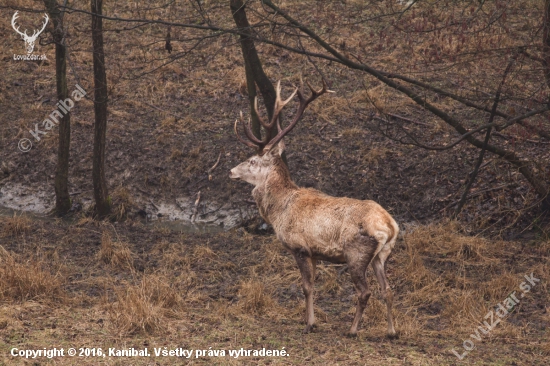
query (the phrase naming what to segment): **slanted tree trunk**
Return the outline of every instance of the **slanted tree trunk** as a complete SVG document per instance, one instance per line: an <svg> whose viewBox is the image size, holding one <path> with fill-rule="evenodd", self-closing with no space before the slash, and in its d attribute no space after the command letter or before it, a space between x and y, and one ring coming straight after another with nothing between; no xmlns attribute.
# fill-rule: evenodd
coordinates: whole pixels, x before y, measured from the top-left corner
<svg viewBox="0 0 550 366"><path fill-rule="evenodd" d="M92 172L96 213L100 218L105 216L110 213L110 203L105 176L105 146L107 123L107 84L105 67L104 46L102 28L102 20L101 16L92 15L93 64L94 76L94 110L95 116L94 137L93 160L93 170ZM91 12L98 15L102 15L102 0L91 0Z"/></svg>
<svg viewBox="0 0 550 366"><path fill-rule="evenodd" d="M252 34L245 10L245 6L242 0L230 0L230 7L233 17L238 28L241 33L240 38L241 48L243 55L250 106L252 123L252 132L259 138L261 138L260 131L260 124L254 109L254 100L256 96L256 84L262 96L270 119L274 108L276 95L274 87L264 71L252 38ZM265 131L275 136L277 131L275 127L275 131Z"/></svg>
<svg viewBox="0 0 550 366"><path fill-rule="evenodd" d="M269 119L271 119L273 114L276 97L276 93L273 85L267 76L264 71L252 38L252 34L245 10L245 5L242 0L230 0L230 7L235 22L240 32L240 42L245 64L245 69L247 88L249 99L252 131L256 137L261 138L261 126L254 108L254 100L257 95L256 90L256 84L262 95ZM272 137L277 135L277 127L275 126L269 131L264 131ZM282 155L283 162L288 165L286 153L285 150ZM282 112L279 116L282 124Z"/></svg>
<svg viewBox="0 0 550 366"><path fill-rule="evenodd" d="M55 187L56 201L55 210L58 215L64 215L71 209L71 202L68 189L69 151L70 145L70 112L63 116L59 122L59 135L58 156L55 175ZM68 96L68 92L66 76L66 54L65 35L63 27L63 13L58 7L56 0L43 0L46 8L53 22L53 37L55 44L57 96L58 100L64 101Z"/></svg>

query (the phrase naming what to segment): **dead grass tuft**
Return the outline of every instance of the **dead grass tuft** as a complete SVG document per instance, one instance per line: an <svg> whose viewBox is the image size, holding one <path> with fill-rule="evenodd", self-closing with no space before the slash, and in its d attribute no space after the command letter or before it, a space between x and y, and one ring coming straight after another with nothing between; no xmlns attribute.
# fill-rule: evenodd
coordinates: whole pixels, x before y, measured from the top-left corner
<svg viewBox="0 0 550 366"><path fill-rule="evenodd" d="M124 334L132 334L141 333L150 334L157 333L161 330L166 328L166 318L179 318L182 310L182 301L177 291L169 284L169 280L163 277L155 275L147 275L142 278L141 282L137 285L129 285L125 291L119 290L115 290L117 300L108 307L111 322L115 325L117 332Z"/></svg>
<svg viewBox="0 0 550 366"><path fill-rule="evenodd" d="M134 203L130 192L127 188L122 186L118 186L112 193L112 205L113 207L111 215L117 222L125 218L131 207L133 207Z"/></svg>
<svg viewBox="0 0 550 366"><path fill-rule="evenodd" d="M266 289L263 283L253 280L248 280L241 282L238 293L240 298L239 303L243 310L249 313L261 315L266 313L271 308L274 306L274 301Z"/></svg>
<svg viewBox="0 0 550 366"><path fill-rule="evenodd" d="M24 261L15 254L6 250L0 245L0 301L16 301L21 302L33 299L33 300L48 299L63 302L65 296L62 286L63 280L59 273L53 274L49 271L45 269L46 265L43 261L35 259L31 259Z"/></svg>
<svg viewBox="0 0 550 366"><path fill-rule="evenodd" d="M217 258L218 256L211 248L205 245L196 245L193 251L192 258L193 262L200 263L206 261L211 261Z"/></svg>
<svg viewBox="0 0 550 366"><path fill-rule="evenodd" d="M326 265L317 265L317 277L321 285L320 290L324 293L339 294L342 290L342 286L340 285L339 276L334 266Z"/></svg>
<svg viewBox="0 0 550 366"><path fill-rule="evenodd" d="M386 147L373 145L369 147L368 151L364 152L361 159L362 163L368 166L373 166L378 168L380 161L383 161L389 151Z"/></svg>
<svg viewBox="0 0 550 366"><path fill-rule="evenodd" d="M492 259L487 257L488 249L487 245L488 241L483 238L464 235L460 234L460 227L458 222L454 221L449 221L441 223L428 225L420 227L411 232L406 234L404 238L408 246L418 249L419 253L426 254L436 254L441 257L445 257L451 260L458 260L485 262L490 262ZM492 252L497 248L493 248Z"/></svg>
<svg viewBox="0 0 550 366"><path fill-rule="evenodd" d="M31 220L27 216L23 215L16 216L15 212L13 217L4 219L3 232L3 236L9 237L10 236L17 236L22 234L27 233L31 230Z"/></svg>
<svg viewBox="0 0 550 366"><path fill-rule="evenodd" d="M129 248L127 243L119 241L115 242L112 241L111 237L107 231L104 231L102 235L100 249L96 256L105 263L110 265L114 267L125 268L133 268L133 264L132 253Z"/></svg>

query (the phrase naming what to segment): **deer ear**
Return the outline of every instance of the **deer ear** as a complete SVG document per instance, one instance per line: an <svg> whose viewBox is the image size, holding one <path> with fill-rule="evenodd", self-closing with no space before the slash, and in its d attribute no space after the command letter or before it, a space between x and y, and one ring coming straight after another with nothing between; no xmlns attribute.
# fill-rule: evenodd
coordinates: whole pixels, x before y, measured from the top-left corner
<svg viewBox="0 0 550 366"><path fill-rule="evenodd" d="M283 141L284 140L282 140L278 142L276 149L277 154L280 156L282 155L285 149L285 145Z"/></svg>
<svg viewBox="0 0 550 366"><path fill-rule="evenodd" d="M281 156L283 153L285 149L285 145L283 141L282 140L278 142L277 145L268 150L268 154L272 155L273 156L277 156L275 155Z"/></svg>

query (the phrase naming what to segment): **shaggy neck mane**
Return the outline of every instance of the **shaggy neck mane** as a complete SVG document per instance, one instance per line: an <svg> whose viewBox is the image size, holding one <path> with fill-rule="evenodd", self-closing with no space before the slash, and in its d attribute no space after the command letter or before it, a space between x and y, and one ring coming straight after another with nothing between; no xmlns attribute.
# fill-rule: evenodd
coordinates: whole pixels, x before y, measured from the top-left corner
<svg viewBox="0 0 550 366"><path fill-rule="evenodd" d="M276 158L271 171L268 175L265 184L266 188L270 191L268 194L275 194L282 193L287 190L291 189L292 190L298 188L296 184L292 181L288 168L281 158Z"/></svg>
<svg viewBox="0 0 550 366"><path fill-rule="evenodd" d="M270 224L286 206L288 201L299 187L291 180L289 170L281 158L276 158L271 170L268 174L267 178L263 184L256 187L253 191L253 196L256 201L262 217Z"/></svg>

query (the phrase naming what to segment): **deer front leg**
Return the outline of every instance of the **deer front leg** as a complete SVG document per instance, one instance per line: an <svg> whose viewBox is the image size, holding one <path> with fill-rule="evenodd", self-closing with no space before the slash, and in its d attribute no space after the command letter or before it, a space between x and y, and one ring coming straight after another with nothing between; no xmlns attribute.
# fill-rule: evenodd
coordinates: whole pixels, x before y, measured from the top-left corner
<svg viewBox="0 0 550 366"><path fill-rule="evenodd" d="M316 261L302 251L298 251L293 253L301 273L303 287L303 291L305 296L306 308L306 326L302 333L307 333L311 332L314 326L315 322L313 303L314 284Z"/></svg>

